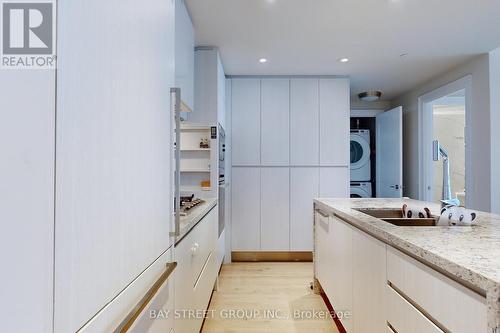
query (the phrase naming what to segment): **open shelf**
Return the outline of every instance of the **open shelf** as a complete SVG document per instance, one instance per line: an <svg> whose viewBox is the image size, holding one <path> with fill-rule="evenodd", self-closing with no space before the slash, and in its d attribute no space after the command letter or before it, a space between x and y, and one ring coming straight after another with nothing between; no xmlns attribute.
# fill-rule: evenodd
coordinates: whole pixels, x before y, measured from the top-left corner
<svg viewBox="0 0 500 333"><path fill-rule="evenodd" d="M182 148L179 150L184 151L188 151L186 152L193 151L209 151L212 149L208 148Z"/></svg>
<svg viewBox="0 0 500 333"><path fill-rule="evenodd" d="M208 169L181 169L180 171L182 174L182 172L186 173L190 172L188 173L208 173L211 171Z"/></svg>

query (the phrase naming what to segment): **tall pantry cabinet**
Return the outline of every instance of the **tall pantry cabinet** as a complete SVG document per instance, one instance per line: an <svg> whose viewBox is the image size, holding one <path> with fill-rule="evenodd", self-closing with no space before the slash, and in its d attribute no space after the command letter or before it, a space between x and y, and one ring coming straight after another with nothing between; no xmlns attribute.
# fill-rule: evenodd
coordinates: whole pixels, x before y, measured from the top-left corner
<svg viewBox="0 0 500 333"><path fill-rule="evenodd" d="M143 296L165 270L165 264L170 261L172 240L169 236L171 225L171 119L169 90L174 84L174 26L175 4L173 0L150 0L143 2L128 0L57 1L57 45L58 65L56 70L3 71L0 80L3 93L0 103L3 118L10 122L0 122L2 149L9 164L2 166L0 197L2 203L1 218L9 223L1 234L1 259L10 272L2 278L2 312L7 314L2 323L2 332L111 332Z"/></svg>
<svg viewBox="0 0 500 333"><path fill-rule="evenodd" d="M313 197L349 197L349 123L350 101L349 79L341 77L230 77L231 95L227 97L231 102L232 129L232 251L313 251Z"/></svg>

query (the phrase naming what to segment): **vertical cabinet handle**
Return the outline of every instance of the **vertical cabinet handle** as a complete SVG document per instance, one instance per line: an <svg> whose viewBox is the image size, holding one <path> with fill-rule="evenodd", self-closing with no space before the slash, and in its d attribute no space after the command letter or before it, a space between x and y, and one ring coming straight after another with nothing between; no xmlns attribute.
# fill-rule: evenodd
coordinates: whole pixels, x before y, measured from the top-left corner
<svg viewBox="0 0 500 333"><path fill-rule="evenodd" d="M173 232L170 232L170 236L178 237L180 234L180 210L181 206L180 193L180 136L180 122L181 100L181 93L180 88L170 88L170 111L173 115L175 120L175 132L174 155L175 166L174 183L175 190L174 191L174 196L175 202L174 206L175 216L175 228Z"/></svg>

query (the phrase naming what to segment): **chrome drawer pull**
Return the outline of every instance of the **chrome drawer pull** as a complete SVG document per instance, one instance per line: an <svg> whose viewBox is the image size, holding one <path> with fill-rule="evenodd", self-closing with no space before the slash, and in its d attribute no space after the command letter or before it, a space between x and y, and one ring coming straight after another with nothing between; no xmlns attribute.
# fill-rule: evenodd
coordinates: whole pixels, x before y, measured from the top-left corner
<svg viewBox="0 0 500 333"><path fill-rule="evenodd" d="M168 279L173 272L177 266L177 262L171 262L166 265L166 269L144 296L125 318L120 324L112 333L124 333L128 331L138 317L148 304L154 297L158 291L162 286Z"/></svg>

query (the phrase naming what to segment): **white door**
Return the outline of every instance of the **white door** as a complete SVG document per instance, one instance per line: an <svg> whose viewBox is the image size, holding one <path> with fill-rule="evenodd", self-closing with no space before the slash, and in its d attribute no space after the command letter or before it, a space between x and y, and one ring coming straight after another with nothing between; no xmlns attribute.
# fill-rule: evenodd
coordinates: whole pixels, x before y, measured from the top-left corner
<svg viewBox="0 0 500 333"><path fill-rule="evenodd" d="M319 162L319 83L318 79L304 78L302 79L291 79L290 86L290 164L296 166L317 166Z"/></svg>
<svg viewBox="0 0 500 333"><path fill-rule="evenodd" d="M289 167L274 167L270 168L261 168L261 251L290 251L289 235L290 221L289 216L290 212L289 207L290 202L289 197L290 193L289 188Z"/></svg>
<svg viewBox="0 0 500 333"><path fill-rule="evenodd" d="M319 116L320 122L319 126L320 132L320 166L345 166L349 165L349 159L350 97L350 81L346 78L337 78L333 79L319 79Z"/></svg>
<svg viewBox="0 0 500 333"><path fill-rule="evenodd" d="M319 196L319 169L315 167L307 167L305 168L290 168L290 251L313 251L313 199Z"/></svg>
<svg viewBox="0 0 500 333"><path fill-rule="evenodd" d="M231 215L232 247L233 251L260 251L260 245L261 227L260 218L261 202L260 198L261 192L260 184L261 168L237 167L232 167L232 184Z"/></svg>
<svg viewBox="0 0 500 333"><path fill-rule="evenodd" d="M348 167L320 167L319 170L319 177L320 181L319 186L319 197L324 198L348 198L350 191L350 175Z"/></svg>
<svg viewBox="0 0 500 333"><path fill-rule="evenodd" d="M253 166L260 165L260 147L261 132L260 109L261 104L260 89L260 79L232 79L232 166Z"/></svg>
<svg viewBox="0 0 500 333"><path fill-rule="evenodd" d="M261 86L261 165L273 165L289 166L289 98L289 79L262 79Z"/></svg>
<svg viewBox="0 0 500 333"><path fill-rule="evenodd" d="M376 164L377 168L376 185L377 192L375 197L388 198L397 198L402 197L403 180L402 167L402 106L397 108L387 111L376 116Z"/></svg>
<svg viewBox="0 0 500 333"><path fill-rule="evenodd" d="M145 5L132 0L88 1L61 1L58 5L57 133L56 142L55 277L55 332L75 332L113 299L171 245L169 235L172 211L170 172L171 158L170 101L169 90L174 83L174 5L172 1L152 0ZM155 20L143 20L153 16Z"/></svg>

